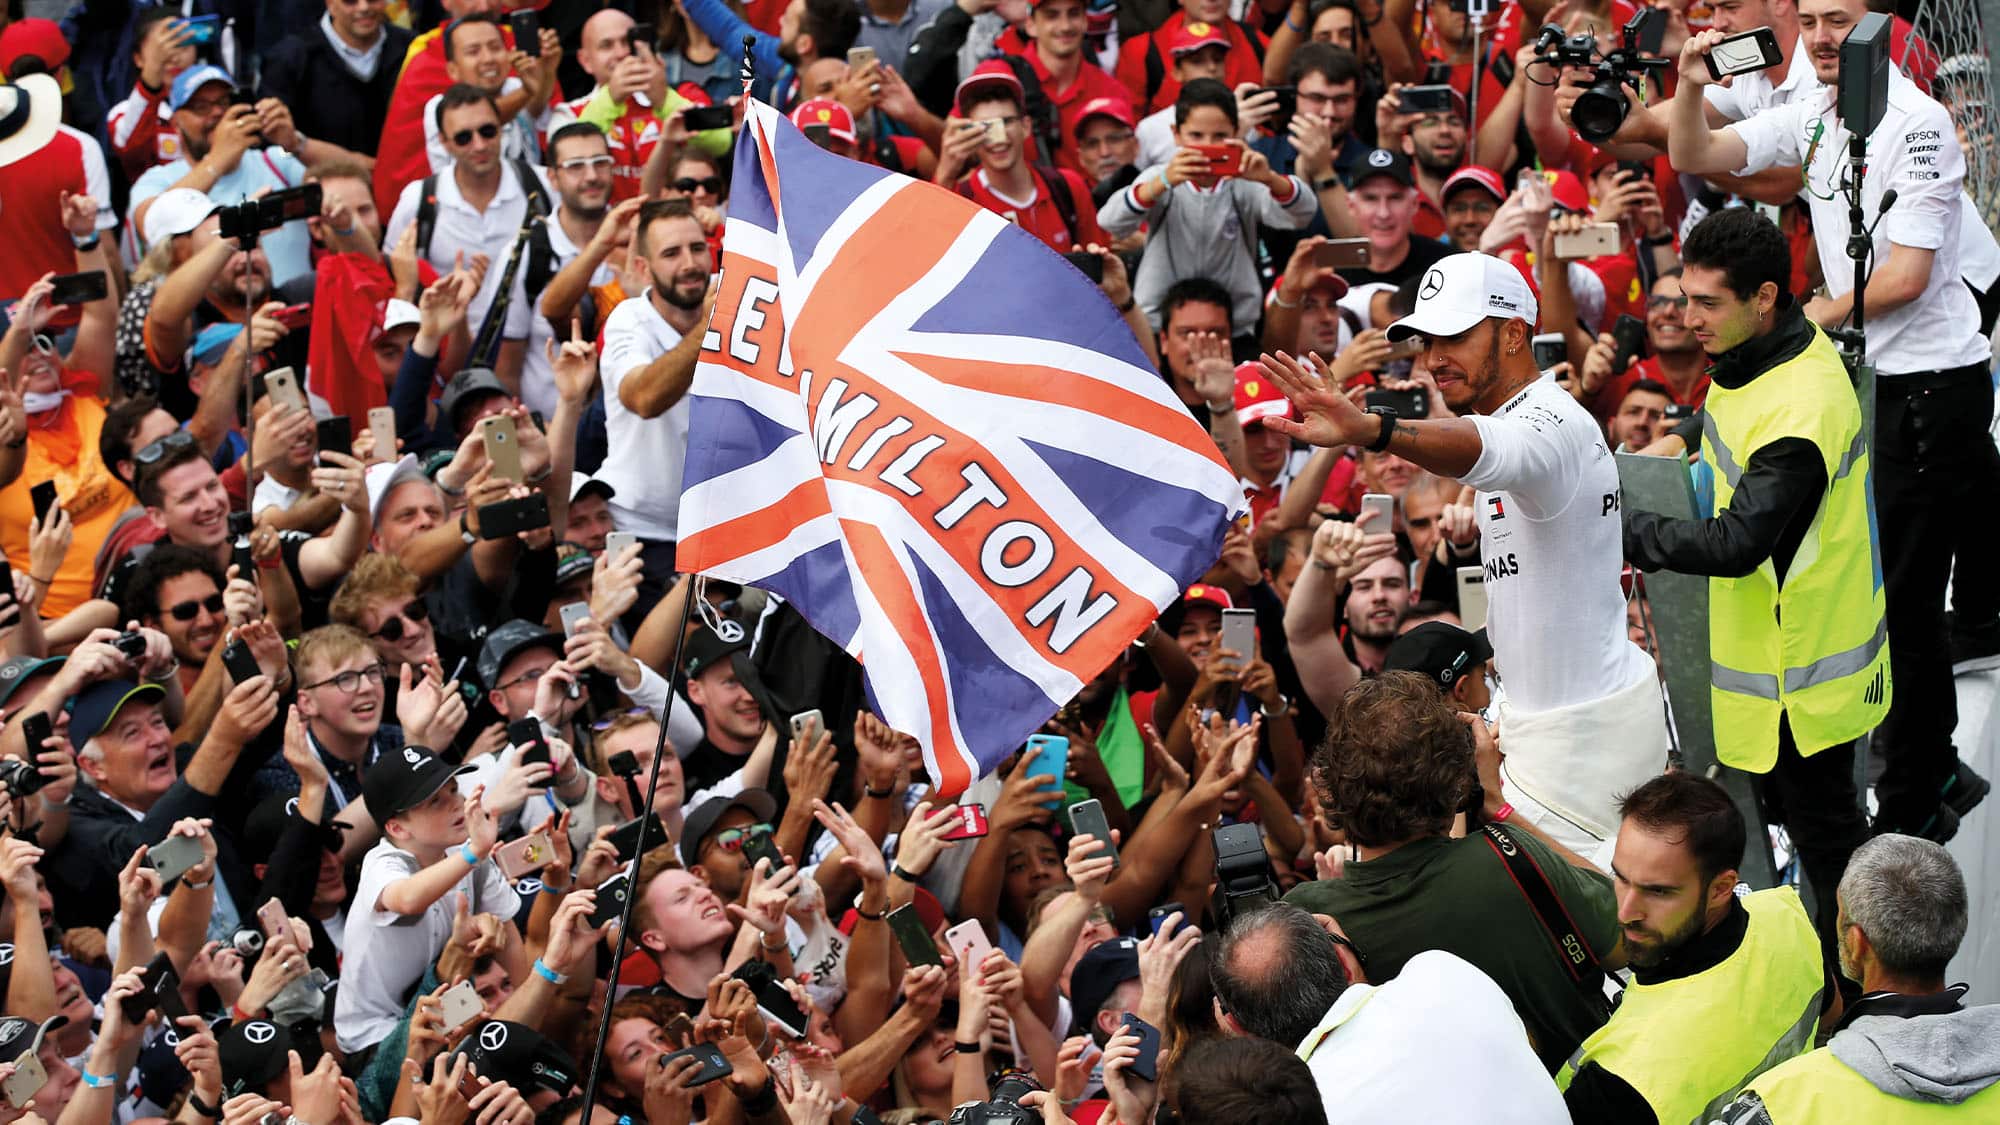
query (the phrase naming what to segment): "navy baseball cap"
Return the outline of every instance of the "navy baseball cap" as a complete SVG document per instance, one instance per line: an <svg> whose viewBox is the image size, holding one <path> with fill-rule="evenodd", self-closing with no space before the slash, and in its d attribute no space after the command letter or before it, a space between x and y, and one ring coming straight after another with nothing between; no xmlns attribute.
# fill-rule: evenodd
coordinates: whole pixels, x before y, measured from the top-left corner
<svg viewBox="0 0 2000 1125"><path fill-rule="evenodd" d="M96 683L87 688L72 701L70 709L71 715L68 736L72 745L81 747L109 726L124 706L131 702L157 703L164 699L165 691L160 685L152 683L135 684L126 680L109 680Z"/></svg>

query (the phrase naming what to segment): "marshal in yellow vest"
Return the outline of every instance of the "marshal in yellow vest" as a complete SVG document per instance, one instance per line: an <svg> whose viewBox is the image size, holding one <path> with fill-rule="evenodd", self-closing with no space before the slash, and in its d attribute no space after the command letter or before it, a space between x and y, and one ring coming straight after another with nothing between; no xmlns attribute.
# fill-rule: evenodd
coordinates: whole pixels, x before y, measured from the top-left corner
<svg viewBox="0 0 2000 1125"><path fill-rule="evenodd" d="M1712 384L1705 402L1701 457L1713 472L1716 512L1725 510L1751 457L1766 444L1785 438L1808 439L1820 453L1829 485L1780 586L1773 562L1767 558L1748 576L1710 578L1711 691L1715 742L1721 762L1750 772L1768 772L1776 761L1780 717L1788 717L1793 739L1804 757L1855 738L1877 726L1889 708L1891 693L1883 584L1870 486L1870 454L1856 395L1837 352L1819 327L1812 326L1813 341L1798 355L1736 389Z"/></svg>
<svg viewBox="0 0 2000 1125"><path fill-rule="evenodd" d="M1743 941L1728 959L1702 972L1653 985L1631 984L1610 1020L1584 1040L1557 1075L1557 1085L1565 1091L1582 1065L1595 1063L1633 1088L1651 1106L1660 1125L1700 1125L1727 1104L1758 1074L1810 1048L1818 1020L1824 974L1818 939L1794 889L1782 887L1749 894L1740 900L1750 916Z"/></svg>
<svg viewBox="0 0 2000 1125"><path fill-rule="evenodd" d="M1957 1105L1916 1101L1889 1095L1835 1057L1829 1049L1821 1048L1789 1061L1759 1077L1736 1104L1715 1120L1725 1125L1843 1125L1860 1121L1871 1125L1962 1125L2000 1121L2000 1085L1990 1086Z"/></svg>

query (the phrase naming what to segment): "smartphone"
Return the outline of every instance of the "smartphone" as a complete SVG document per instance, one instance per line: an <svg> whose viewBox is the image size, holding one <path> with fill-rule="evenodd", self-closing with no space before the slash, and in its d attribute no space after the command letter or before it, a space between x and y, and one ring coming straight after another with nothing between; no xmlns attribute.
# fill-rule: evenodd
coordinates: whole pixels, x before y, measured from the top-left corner
<svg viewBox="0 0 2000 1125"><path fill-rule="evenodd" d="M630 877L624 871L606 880L597 887L595 907L587 923L593 928L600 928L608 923L621 920L629 891Z"/></svg>
<svg viewBox="0 0 2000 1125"><path fill-rule="evenodd" d="M1366 267L1370 260L1370 244L1367 238L1350 238L1346 239L1332 239L1315 248L1312 261L1316 267L1336 269Z"/></svg>
<svg viewBox="0 0 2000 1125"><path fill-rule="evenodd" d="M628 48L635 52L642 43L648 50L657 53L658 33L655 24L642 22L633 24L626 34Z"/></svg>
<svg viewBox="0 0 2000 1125"><path fill-rule="evenodd" d="M649 811L646 815L621 824L607 837L613 844L621 863L629 863L637 854L642 828L648 847L656 847L668 841L668 837L658 813Z"/></svg>
<svg viewBox="0 0 2000 1125"><path fill-rule="evenodd" d="M147 864L154 869L163 885L170 883L203 860L203 851L200 841L193 837L176 835L168 837L147 849Z"/></svg>
<svg viewBox="0 0 2000 1125"><path fill-rule="evenodd" d="M22 735L29 762L33 761L34 757L46 751L45 742L54 736L52 721L46 712L31 712L22 717Z"/></svg>
<svg viewBox="0 0 2000 1125"><path fill-rule="evenodd" d="M1189 146L1202 153L1209 160L1208 174L1218 178L1228 178L1240 175L1244 148L1240 144L1197 145Z"/></svg>
<svg viewBox="0 0 2000 1125"><path fill-rule="evenodd" d="M142 1024L148 1013L157 1008L169 1021L188 1014L180 995L180 980L167 953L163 951L156 954L141 973L140 991L121 1000L121 1006L129 1024Z"/></svg>
<svg viewBox="0 0 2000 1125"><path fill-rule="evenodd" d="M1628 368L1638 354L1646 338L1646 329L1643 321L1629 314L1621 314L1614 323L1612 334L1616 342L1612 368L1614 374L1622 373Z"/></svg>
<svg viewBox="0 0 2000 1125"><path fill-rule="evenodd" d="M877 51L871 47L858 46L850 48L847 52L847 62L851 71L858 70L877 62Z"/></svg>
<svg viewBox="0 0 2000 1125"><path fill-rule="evenodd" d="M101 269L57 276L51 280L52 289L48 302L53 305L80 305L107 298L109 292L106 274Z"/></svg>
<svg viewBox="0 0 2000 1125"><path fill-rule="evenodd" d="M1235 663L1239 666L1246 665L1256 658L1258 652L1255 631L1255 611L1247 608L1233 608L1221 611L1221 633L1218 651L1227 650L1236 653Z"/></svg>
<svg viewBox="0 0 2000 1125"><path fill-rule="evenodd" d="M1713 46L1704 57L1711 77L1717 80L1733 75L1761 70L1777 65L1782 59L1782 52L1774 32L1768 25L1724 38Z"/></svg>
<svg viewBox="0 0 2000 1125"><path fill-rule="evenodd" d="M683 111L682 119L685 126L691 133L733 128L735 121L734 111L730 106L699 106L691 107Z"/></svg>
<svg viewBox="0 0 2000 1125"><path fill-rule="evenodd" d="M1476 631L1485 627L1487 615L1487 595L1483 585L1483 569L1477 565L1456 568L1459 615L1463 627L1469 631Z"/></svg>
<svg viewBox="0 0 2000 1125"><path fill-rule="evenodd" d="M960 840L984 837L989 831L987 820L983 808L975 803L956 806L959 823L941 837L947 840Z"/></svg>
<svg viewBox="0 0 2000 1125"><path fill-rule="evenodd" d="M396 430L395 413L392 407L371 408L368 414L368 426L373 444L368 457L368 463L392 461L396 454Z"/></svg>
<svg viewBox="0 0 2000 1125"><path fill-rule="evenodd" d="M604 551L606 556L616 558L625 547L637 544L638 540L636 533L620 531L607 532Z"/></svg>
<svg viewBox="0 0 2000 1125"><path fill-rule="evenodd" d="M693 1057L701 1063L700 1069L683 1082L690 1087L697 1087L727 1076L733 1073L733 1068L716 1044L710 1043L698 1043L689 1047L659 1056L658 1066L665 1068L678 1059L684 1057Z"/></svg>
<svg viewBox="0 0 2000 1125"><path fill-rule="evenodd" d="M218 13L185 18L177 21L180 26L188 31L187 44L198 46L205 45L213 42L220 29L222 17Z"/></svg>
<svg viewBox="0 0 2000 1125"><path fill-rule="evenodd" d="M1113 860L1115 869L1120 863L1118 849L1112 839L1110 827L1100 801L1093 798L1069 806L1068 814L1072 830L1079 835L1088 834L1101 844L1100 852L1109 852ZM1237 611L1225 611L1224 629L1226 638L1228 630L1228 613ZM1247 614L1251 611L1239 611Z"/></svg>
<svg viewBox="0 0 2000 1125"><path fill-rule="evenodd" d="M499 847L494 853L494 858L501 871L510 879L517 880L540 870L554 859L554 851L551 839L546 832L537 832Z"/></svg>
<svg viewBox="0 0 2000 1125"><path fill-rule="evenodd" d="M318 420L316 426L317 447L320 452L337 452L343 454L351 454L353 445L352 420L343 414Z"/></svg>
<svg viewBox="0 0 2000 1125"><path fill-rule="evenodd" d="M608 767L614 775L622 777L634 777L642 771L635 752L629 751L621 751L611 755L608 762Z"/></svg>
<svg viewBox="0 0 2000 1125"><path fill-rule="evenodd" d="M286 908L278 898L270 898L257 908L256 912L261 928L267 939L276 939L280 934L289 932L289 923Z"/></svg>
<svg viewBox="0 0 2000 1125"><path fill-rule="evenodd" d="M990 145L1001 145L1008 142L1007 129L1004 121L998 118L984 120L983 125L986 135L983 143Z"/></svg>
<svg viewBox="0 0 2000 1125"><path fill-rule="evenodd" d="M1187 919L1187 914L1184 906L1176 901L1171 901L1152 908L1148 911L1149 932L1155 936L1159 933L1166 918L1170 915L1177 912L1182 914L1184 923Z"/></svg>
<svg viewBox="0 0 2000 1125"><path fill-rule="evenodd" d="M823 717L820 710L812 709L791 716L789 724L792 739L809 747L815 744L824 727Z"/></svg>
<svg viewBox="0 0 2000 1125"><path fill-rule="evenodd" d="M907 904L889 912L886 920L897 939L910 966L943 965L936 945L913 904Z"/></svg>
<svg viewBox="0 0 2000 1125"><path fill-rule="evenodd" d="M1065 258L1094 284L1102 284L1104 261L1099 255L1086 251L1071 251L1064 254Z"/></svg>
<svg viewBox="0 0 2000 1125"><path fill-rule="evenodd" d="M522 748L519 757L521 763L550 763L549 748L538 719L528 717L512 721L506 727L509 744Z"/></svg>
<svg viewBox="0 0 2000 1125"><path fill-rule="evenodd" d="M539 34L539 22L538 13L532 9L512 11L507 16L508 25L512 30L515 48L532 57L539 57L541 53Z"/></svg>
<svg viewBox="0 0 2000 1125"><path fill-rule="evenodd" d="M1159 1030L1134 1014L1127 1012L1118 1032L1135 1034L1140 1037L1136 1057L1129 1067L1129 1074L1152 1083L1158 1080L1157 1065L1161 1039Z"/></svg>
<svg viewBox="0 0 2000 1125"><path fill-rule="evenodd" d="M57 505L58 500L57 487L53 481L44 480L33 485L31 489L31 498L36 523L45 524L49 510Z"/></svg>
<svg viewBox="0 0 2000 1125"><path fill-rule="evenodd" d="M1568 359L1566 337L1562 332L1536 334L1531 339L1531 352L1534 363L1541 370L1546 371Z"/></svg>
<svg viewBox="0 0 2000 1125"><path fill-rule="evenodd" d="M559 612L565 637L573 636L582 622L590 618L590 605L588 601L577 601L562 606Z"/></svg>
<svg viewBox="0 0 2000 1125"><path fill-rule="evenodd" d="M1456 112L1459 99L1456 90L1449 85L1420 85L1403 88L1397 95L1399 112L1412 114L1451 113Z"/></svg>
<svg viewBox="0 0 2000 1125"><path fill-rule="evenodd" d="M1420 387L1401 390L1373 389L1364 392L1364 408L1386 407L1393 410L1398 418L1409 419L1420 419L1428 416L1429 398L1425 390Z"/></svg>
<svg viewBox="0 0 2000 1125"><path fill-rule="evenodd" d="M309 327L312 317L312 305L304 303L284 306L274 314L276 319L287 328L291 330L299 330Z"/></svg>
<svg viewBox="0 0 2000 1125"><path fill-rule="evenodd" d="M508 414L490 414L477 421L486 454L493 467L493 476L506 478L518 484L525 483L515 419Z"/></svg>
<svg viewBox="0 0 2000 1125"><path fill-rule="evenodd" d="M1276 108L1273 115L1264 126L1265 131L1276 136L1286 136L1288 124L1295 115L1297 108L1297 88L1293 85L1263 87L1259 92L1267 92L1276 95Z"/></svg>
<svg viewBox="0 0 2000 1125"><path fill-rule="evenodd" d="M550 520L546 495L539 493L525 497L479 506L478 513L481 526L481 538L489 540L503 538L522 532L548 527Z"/></svg>
<svg viewBox="0 0 2000 1125"><path fill-rule="evenodd" d="M1556 258L1563 260L1575 260L1617 254L1620 248L1620 233L1617 223L1596 223L1587 225L1577 232L1557 234L1554 240L1553 248Z"/></svg>
<svg viewBox="0 0 2000 1125"><path fill-rule="evenodd" d="M262 669L246 643L239 638L232 638L223 651L222 658L225 668L229 673L233 684L240 684L255 676L262 675Z"/></svg>
<svg viewBox="0 0 2000 1125"><path fill-rule="evenodd" d="M731 975L749 985L757 1000L759 1008L768 1019L794 1038L803 1038L808 1028L808 1016L776 977L771 965L763 960L750 960L739 966Z"/></svg>
<svg viewBox="0 0 2000 1125"><path fill-rule="evenodd" d="M744 857L753 869L759 859L768 860L767 871L775 871L786 865L785 857L776 845L772 834L768 832L757 832L748 835L744 841L742 849Z"/></svg>
<svg viewBox="0 0 2000 1125"><path fill-rule="evenodd" d="M263 376L267 395L279 406L301 409L309 409L308 402L291 367L283 367L268 372Z"/></svg>
<svg viewBox="0 0 2000 1125"><path fill-rule="evenodd" d="M1065 776L1069 743L1065 737L1037 734L1026 739L1026 756L1017 768L1025 771L1025 776L1047 775L1057 779L1057 789L1049 791L1054 795L1042 802L1046 807L1055 808L1061 804L1061 783Z"/></svg>
<svg viewBox="0 0 2000 1125"><path fill-rule="evenodd" d="M446 1033L460 1029L479 1017L484 1004L470 979L456 984L441 995L441 1015Z"/></svg>
<svg viewBox="0 0 2000 1125"><path fill-rule="evenodd" d="M1394 496L1389 494L1369 493L1362 497L1361 513L1372 511L1377 513L1365 529L1368 534L1379 534L1392 531L1396 505Z"/></svg>
<svg viewBox="0 0 2000 1125"><path fill-rule="evenodd" d="M47 1083L47 1073L39 1059L37 1046L23 1052L14 1060L15 1071L0 1088L9 1103L17 1109L24 1108Z"/></svg>
<svg viewBox="0 0 2000 1125"><path fill-rule="evenodd" d="M1678 421L1692 417L1695 408L1685 403L1669 403L1663 411L1664 418L1670 421Z"/></svg>
<svg viewBox="0 0 2000 1125"><path fill-rule="evenodd" d="M959 923L947 929L944 935L947 946L957 960L962 974L974 970L994 948L978 919L971 919Z"/></svg>

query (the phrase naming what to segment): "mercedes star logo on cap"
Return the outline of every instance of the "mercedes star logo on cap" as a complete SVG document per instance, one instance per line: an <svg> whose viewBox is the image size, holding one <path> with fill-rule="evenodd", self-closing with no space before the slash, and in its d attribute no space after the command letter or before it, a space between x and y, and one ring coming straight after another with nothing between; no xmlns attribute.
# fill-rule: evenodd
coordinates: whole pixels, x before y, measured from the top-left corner
<svg viewBox="0 0 2000 1125"><path fill-rule="evenodd" d="M1443 286L1443 277L1441 269L1433 268L1425 276L1420 288L1419 296L1424 299L1429 299L1439 295Z"/></svg>
<svg viewBox="0 0 2000 1125"><path fill-rule="evenodd" d="M265 1021L253 1021L246 1024L244 1028L244 1038L250 1043L260 1045L269 1043L274 1039L276 1030L275 1025Z"/></svg>
<svg viewBox="0 0 2000 1125"><path fill-rule="evenodd" d="M504 1046L508 1037L508 1029L504 1024L497 1021L490 1021L481 1029L479 1037L482 1048L488 1051L494 1051Z"/></svg>
<svg viewBox="0 0 2000 1125"><path fill-rule="evenodd" d="M1386 149L1377 149L1369 155L1368 161L1371 166L1379 168L1385 168L1391 165L1393 157Z"/></svg>

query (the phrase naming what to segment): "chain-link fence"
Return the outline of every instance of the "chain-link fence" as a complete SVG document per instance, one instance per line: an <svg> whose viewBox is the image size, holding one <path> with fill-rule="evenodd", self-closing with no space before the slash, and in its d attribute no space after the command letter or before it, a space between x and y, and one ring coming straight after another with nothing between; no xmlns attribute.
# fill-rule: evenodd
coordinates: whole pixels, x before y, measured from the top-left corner
<svg viewBox="0 0 2000 1125"><path fill-rule="evenodd" d="M1968 165L1965 185L1989 227L2000 227L2000 137L1995 137L1996 113L2000 113L1990 55L2000 7L1996 0L1922 0L1913 23L1916 34L1902 54L1902 69L1912 79L1929 86L1934 97L1944 104L1956 125ZM1983 27L1981 6L1987 9Z"/></svg>

